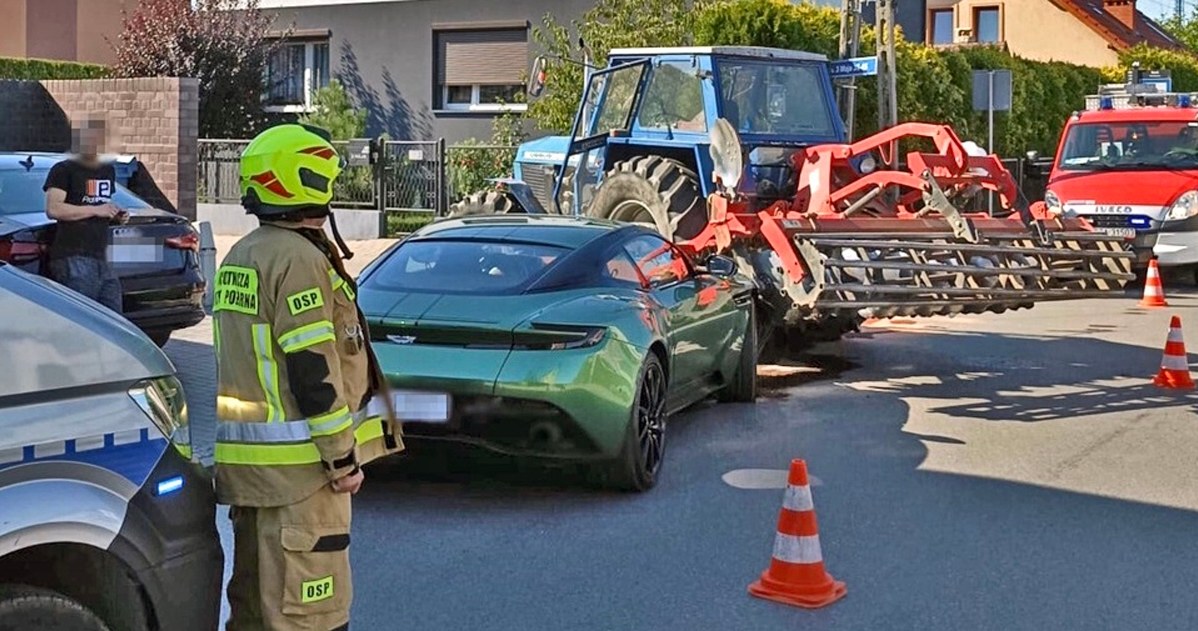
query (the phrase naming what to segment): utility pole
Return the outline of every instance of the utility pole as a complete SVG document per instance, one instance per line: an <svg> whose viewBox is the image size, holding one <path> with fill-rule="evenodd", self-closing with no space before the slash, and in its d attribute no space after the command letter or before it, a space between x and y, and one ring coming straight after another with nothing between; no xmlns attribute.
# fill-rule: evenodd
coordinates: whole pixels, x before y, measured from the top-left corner
<svg viewBox="0 0 1198 631"><path fill-rule="evenodd" d="M1184 18L1184 0L1175 0L1175 17L1180 24Z"/></svg>
<svg viewBox="0 0 1198 631"><path fill-rule="evenodd" d="M839 48L839 59L856 58L860 53L860 41L862 29L861 0L842 0L842 15L840 27ZM840 80L837 86L838 96L838 106L844 119L848 138L850 142L854 139L856 81L855 77Z"/></svg>
<svg viewBox="0 0 1198 631"><path fill-rule="evenodd" d="M896 57L894 6L895 0L876 0L875 30L878 61L877 91L878 95L878 130L886 129L897 124ZM888 167L898 166L898 142L892 142L888 152L883 151L882 160Z"/></svg>

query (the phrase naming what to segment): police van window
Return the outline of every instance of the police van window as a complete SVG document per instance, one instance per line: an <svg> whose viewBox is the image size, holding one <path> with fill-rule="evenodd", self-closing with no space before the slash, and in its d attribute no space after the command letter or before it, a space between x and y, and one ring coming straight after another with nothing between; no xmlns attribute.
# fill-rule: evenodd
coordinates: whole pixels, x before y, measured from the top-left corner
<svg viewBox="0 0 1198 631"><path fill-rule="evenodd" d="M637 121L642 128L669 128L684 131L707 132L707 126L702 91L702 82L695 67L690 62L666 62L653 68L649 84L642 101Z"/></svg>
<svg viewBox="0 0 1198 631"><path fill-rule="evenodd" d="M43 188L48 172L47 168L38 168L30 170L20 169L0 169L0 215L45 212L45 195ZM133 210L151 208L148 204L122 186L118 184L112 199L113 203L121 208Z"/></svg>
<svg viewBox="0 0 1198 631"><path fill-rule="evenodd" d="M1150 168L1198 167L1198 125L1187 121L1131 121L1133 122L1080 124L1070 126L1059 161L1059 167L1066 170L1132 170Z"/></svg>

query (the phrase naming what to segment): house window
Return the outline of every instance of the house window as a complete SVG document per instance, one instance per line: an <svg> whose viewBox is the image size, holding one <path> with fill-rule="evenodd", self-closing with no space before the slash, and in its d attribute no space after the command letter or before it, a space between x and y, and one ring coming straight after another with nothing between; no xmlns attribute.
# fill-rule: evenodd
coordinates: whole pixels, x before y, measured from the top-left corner
<svg viewBox="0 0 1198 631"><path fill-rule="evenodd" d="M997 43L1001 42L1001 35L1000 12L999 7L984 7L974 9L974 22L973 26L974 30L975 41L979 43Z"/></svg>
<svg viewBox="0 0 1198 631"><path fill-rule="evenodd" d="M266 73L267 92L265 98L266 110L277 112L307 112L312 107L312 93L319 88L327 86L329 81L329 44L327 40L285 42L274 53L268 63Z"/></svg>
<svg viewBox="0 0 1198 631"><path fill-rule="evenodd" d="M528 64L528 30L526 25L519 28L460 28L435 30L437 93L438 108L443 110L488 112L526 109L524 104L515 102L524 91L524 79Z"/></svg>
<svg viewBox="0 0 1198 631"><path fill-rule="evenodd" d="M929 11L929 18L928 22L929 26L929 43L933 45L945 45L952 44L954 40L953 9L939 9Z"/></svg>

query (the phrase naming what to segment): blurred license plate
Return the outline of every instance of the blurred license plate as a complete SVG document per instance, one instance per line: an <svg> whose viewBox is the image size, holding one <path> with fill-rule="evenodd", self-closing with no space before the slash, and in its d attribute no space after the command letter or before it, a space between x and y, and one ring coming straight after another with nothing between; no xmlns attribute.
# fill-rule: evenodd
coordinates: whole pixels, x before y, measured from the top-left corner
<svg viewBox="0 0 1198 631"><path fill-rule="evenodd" d="M446 423L450 417L450 395L442 393L416 392L410 391L392 391L395 412L401 422Z"/></svg>
<svg viewBox="0 0 1198 631"><path fill-rule="evenodd" d="M114 241L108 248L108 260L113 263L150 263L162 261L161 245L151 240L130 240L128 241Z"/></svg>
<svg viewBox="0 0 1198 631"><path fill-rule="evenodd" d="M1127 238L1134 238L1136 235L1136 230L1133 228L1101 228L1102 231L1108 235Z"/></svg>

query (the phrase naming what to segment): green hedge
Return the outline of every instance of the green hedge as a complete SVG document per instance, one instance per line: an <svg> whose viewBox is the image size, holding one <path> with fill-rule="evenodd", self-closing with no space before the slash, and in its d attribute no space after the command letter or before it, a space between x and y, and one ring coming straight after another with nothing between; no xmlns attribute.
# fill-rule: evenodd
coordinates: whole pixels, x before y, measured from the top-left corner
<svg viewBox="0 0 1198 631"><path fill-rule="evenodd" d="M1138 61L1142 68L1158 70L1166 69L1171 70L1174 90L1193 92L1198 91L1198 59L1192 54L1185 52L1151 48L1141 45L1120 54L1121 67L1104 69L1104 80L1108 82L1124 82L1126 69L1133 63Z"/></svg>
<svg viewBox="0 0 1198 631"><path fill-rule="evenodd" d="M102 78L108 76L109 72L108 68L100 65L61 61L0 57L0 79L39 80L70 79L83 79Z"/></svg>

